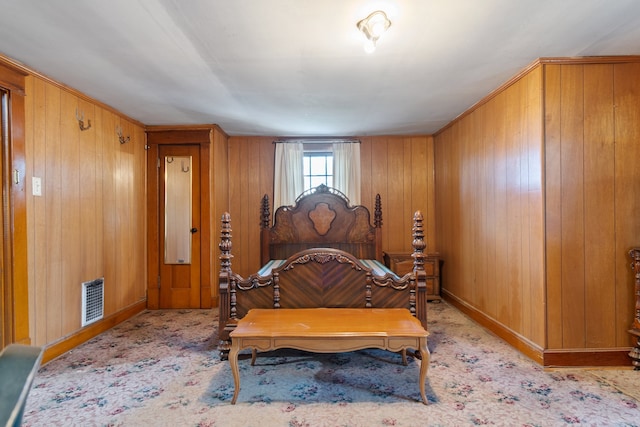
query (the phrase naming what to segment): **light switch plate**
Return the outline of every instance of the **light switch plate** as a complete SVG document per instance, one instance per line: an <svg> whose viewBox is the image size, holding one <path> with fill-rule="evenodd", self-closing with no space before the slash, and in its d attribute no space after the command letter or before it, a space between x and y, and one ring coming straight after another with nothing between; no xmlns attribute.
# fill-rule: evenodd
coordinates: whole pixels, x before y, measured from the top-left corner
<svg viewBox="0 0 640 427"><path fill-rule="evenodd" d="M42 185L41 178L39 177L32 177L32 194L35 196L42 196Z"/></svg>

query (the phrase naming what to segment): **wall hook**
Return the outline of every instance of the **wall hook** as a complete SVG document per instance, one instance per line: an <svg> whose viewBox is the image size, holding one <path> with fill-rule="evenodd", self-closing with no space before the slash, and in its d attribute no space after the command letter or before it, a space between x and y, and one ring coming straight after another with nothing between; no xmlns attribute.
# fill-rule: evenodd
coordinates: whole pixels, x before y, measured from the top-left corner
<svg viewBox="0 0 640 427"><path fill-rule="evenodd" d="M120 126L116 126L116 132L119 138L120 145L130 141L130 136L124 137L122 131L122 127Z"/></svg>
<svg viewBox="0 0 640 427"><path fill-rule="evenodd" d="M83 110L79 115L78 109L76 107L76 118L78 121L79 127L81 131L87 130L92 127L91 126L91 121L87 119L87 125L85 128L84 121L84 114Z"/></svg>

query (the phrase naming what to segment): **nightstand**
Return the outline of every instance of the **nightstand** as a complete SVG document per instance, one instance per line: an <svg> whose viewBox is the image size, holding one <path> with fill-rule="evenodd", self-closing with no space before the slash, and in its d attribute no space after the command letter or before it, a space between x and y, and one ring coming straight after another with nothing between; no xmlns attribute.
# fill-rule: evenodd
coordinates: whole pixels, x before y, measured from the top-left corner
<svg viewBox="0 0 640 427"><path fill-rule="evenodd" d="M441 298L440 293L440 269L443 262L440 258L439 253L430 253L425 255L424 264L424 268L427 276L426 280L427 290L427 297L428 301L435 301L439 302ZM412 271L413 267L413 259L410 252L383 252L383 257L385 265L400 276L402 276Z"/></svg>

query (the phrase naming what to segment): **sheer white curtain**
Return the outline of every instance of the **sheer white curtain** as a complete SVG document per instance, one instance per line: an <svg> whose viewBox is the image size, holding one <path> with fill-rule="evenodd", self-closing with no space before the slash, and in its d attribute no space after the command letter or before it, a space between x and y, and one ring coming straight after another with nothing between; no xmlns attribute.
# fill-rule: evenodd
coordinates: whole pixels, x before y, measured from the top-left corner
<svg viewBox="0 0 640 427"><path fill-rule="evenodd" d="M333 186L346 195L352 205L356 205L361 203L361 185L360 180L361 176L360 157L360 143L332 143L333 157Z"/></svg>
<svg viewBox="0 0 640 427"><path fill-rule="evenodd" d="M288 142L286 143L275 143L275 150L274 181L274 189L273 212L279 207L285 205L293 205L296 199L304 190L303 164L304 156L304 148L302 142Z"/></svg>

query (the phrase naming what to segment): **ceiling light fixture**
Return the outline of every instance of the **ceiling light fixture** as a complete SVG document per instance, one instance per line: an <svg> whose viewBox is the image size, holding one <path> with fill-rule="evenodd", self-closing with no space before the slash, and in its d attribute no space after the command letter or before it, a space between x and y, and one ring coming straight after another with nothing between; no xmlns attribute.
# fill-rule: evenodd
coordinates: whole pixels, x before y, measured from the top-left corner
<svg viewBox="0 0 640 427"><path fill-rule="evenodd" d="M374 52L377 41L384 32L391 26L391 22L383 11L378 10L373 12L357 23L358 29L363 33L366 38L365 45L365 51L368 53Z"/></svg>

